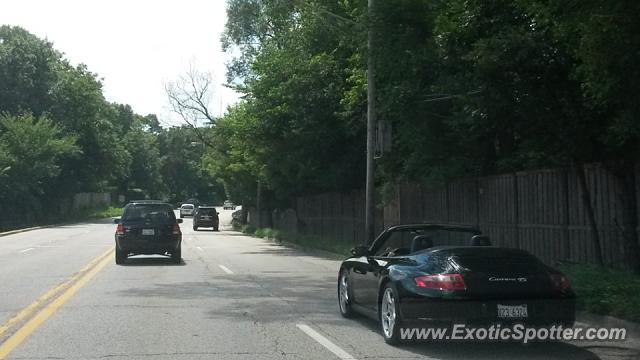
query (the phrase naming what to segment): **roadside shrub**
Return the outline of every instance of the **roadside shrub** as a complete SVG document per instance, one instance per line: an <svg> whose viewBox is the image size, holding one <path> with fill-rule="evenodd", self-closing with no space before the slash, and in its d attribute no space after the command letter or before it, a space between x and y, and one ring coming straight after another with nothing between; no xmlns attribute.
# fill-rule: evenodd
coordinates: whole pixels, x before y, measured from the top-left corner
<svg viewBox="0 0 640 360"><path fill-rule="evenodd" d="M253 226L249 224L242 225L241 232L245 234L254 235L256 231L256 228Z"/></svg>
<svg viewBox="0 0 640 360"><path fill-rule="evenodd" d="M254 233L255 236L261 238L262 238L266 237L267 229L262 228L258 228Z"/></svg>
<svg viewBox="0 0 640 360"><path fill-rule="evenodd" d="M567 264L560 267L570 279L577 296L577 305L578 309L596 314L613 316L633 321L640 322L640 277L630 273L618 270L585 264Z"/></svg>

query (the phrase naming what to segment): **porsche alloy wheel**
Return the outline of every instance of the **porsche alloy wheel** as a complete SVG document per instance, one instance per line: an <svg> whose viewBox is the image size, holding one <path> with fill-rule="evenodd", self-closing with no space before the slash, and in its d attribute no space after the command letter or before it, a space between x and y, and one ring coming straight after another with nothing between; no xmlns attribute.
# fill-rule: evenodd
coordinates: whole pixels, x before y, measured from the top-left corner
<svg viewBox="0 0 640 360"><path fill-rule="evenodd" d="M339 306L341 314L344 318L349 318L354 316L354 312L351 306L351 295L349 287L348 272L344 270L340 272L338 284L338 294Z"/></svg>
<svg viewBox="0 0 640 360"><path fill-rule="evenodd" d="M386 284L382 297L380 307L380 321L383 335L385 342L391 345L397 345L401 341L400 336L401 318L398 312L398 302L396 293L390 284Z"/></svg>

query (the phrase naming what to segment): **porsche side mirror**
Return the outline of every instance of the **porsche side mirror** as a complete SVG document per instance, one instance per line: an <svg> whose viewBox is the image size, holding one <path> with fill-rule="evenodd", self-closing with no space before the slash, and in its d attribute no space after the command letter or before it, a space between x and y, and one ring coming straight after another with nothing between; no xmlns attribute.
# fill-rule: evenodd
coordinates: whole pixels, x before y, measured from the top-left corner
<svg viewBox="0 0 640 360"><path fill-rule="evenodd" d="M482 235L474 235L471 239L471 245L474 246L491 246L491 240L488 236Z"/></svg>
<svg viewBox="0 0 640 360"><path fill-rule="evenodd" d="M176 219L177 223L183 223L183 219Z"/></svg>
<svg viewBox="0 0 640 360"><path fill-rule="evenodd" d="M119 224L121 220L121 218L119 217L115 217L117 218L113 218L114 225L115 224Z"/></svg>
<svg viewBox="0 0 640 360"><path fill-rule="evenodd" d="M357 246L353 248L350 251L353 256L358 257L364 256L368 254L369 252L369 251L368 247L364 246Z"/></svg>

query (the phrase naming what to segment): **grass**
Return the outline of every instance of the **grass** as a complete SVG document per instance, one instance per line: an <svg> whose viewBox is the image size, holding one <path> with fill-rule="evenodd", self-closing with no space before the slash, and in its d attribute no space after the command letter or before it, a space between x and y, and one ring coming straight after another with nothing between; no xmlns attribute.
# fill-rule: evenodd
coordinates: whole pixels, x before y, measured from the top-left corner
<svg viewBox="0 0 640 360"><path fill-rule="evenodd" d="M37 226L53 225L57 224L75 222L79 222L94 219L98 219L121 216L123 209L119 207L107 206L106 207L88 208L75 210L70 213L63 216L59 215L51 216L46 219L42 219L39 221L28 223L27 222L4 228L0 228L0 232L8 231Z"/></svg>
<svg viewBox="0 0 640 360"><path fill-rule="evenodd" d="M570 264L559 267L570 279L577 296L577 306L579 310L601 315L608 315L640 323L640 276L618 270L583 264Z"/></svg>
<svg viewBox="0 0 640 360"><path fill-rule="evenodd" d="M118 217L122 216L123 208L119 207L116 207L110 206L108 207L96 209L93 210L88 212L87 216L91 219L101 218L114 217Z"/></svg>
<svg viewBox="0 0 640 360"><path fill-rule="evenodd" d="M74 212L59 221L59 222L80 221L95 219L99 219L113 217L118 217L122 215L123 208L110 206L104 206L106 207L88 208L75 210Z"/></svg>
<svg viewBox="0 0 640 360"><path fill-rule="evenodd" d="M344 256L348 256L353 245L350 243L330 238L326 238L313 235L305 235L299 234L295 235L270 228L261 228L257 229L249 225L245 225L241 228L243 233L262 238L274 239L278 241L284 241L298 245L304 248L318 249Z"/></svg>

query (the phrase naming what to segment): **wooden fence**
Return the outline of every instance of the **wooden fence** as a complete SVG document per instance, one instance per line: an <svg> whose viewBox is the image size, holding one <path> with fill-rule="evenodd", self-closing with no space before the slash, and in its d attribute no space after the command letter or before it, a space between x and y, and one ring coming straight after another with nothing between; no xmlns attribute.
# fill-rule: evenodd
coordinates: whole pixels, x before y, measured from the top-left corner
<svg viewBox="0 0 640 360"><path fill-rule="evenodd" d="M112 204L121 204L123 199L119 198L115 195L110 193L77 193L71 196L47 203L43 203L39 201L28 204L4 204L0 203L0 231L4 231L66 220L66 217L75 211L79 211L86 208L95 208L105 206Z"/></svg>
<svg viewBox="0 0 640 360"><path fill-rule="evenodd" d="M571 169L549 169L455 181L438 188L430 188L416 183L401 183L396 185L391 197L384 208L376 211L376 232L393 224L423 222L466 225L475 226L491 237L494 245L526 249L550 264L558 260L568 260L582 262L595 262L595 252L591 237L591 233L576 174ZM356 191L348 193L331 193L297 198L296 221L291 221L291 211L286 212L289 219L284 221L281 215L274 214L274 226L287 231L295 231L338 239L358 245L364 241L364 191ZM623 243L621 227L622 211L614 180L608 172L598 165L586 167L587 185L591 194L605 265L623 264Z"/></svg>

